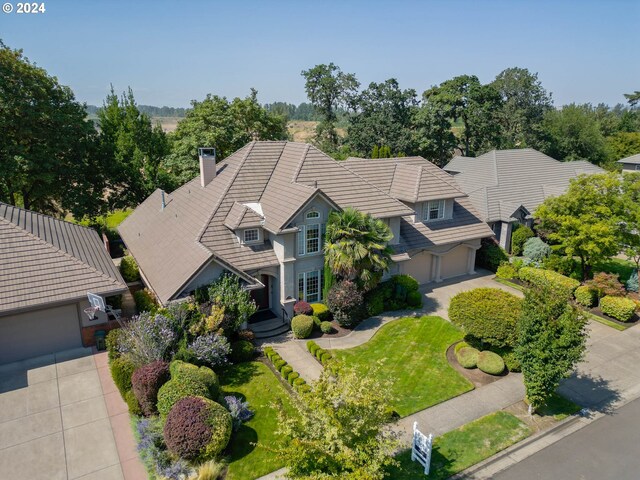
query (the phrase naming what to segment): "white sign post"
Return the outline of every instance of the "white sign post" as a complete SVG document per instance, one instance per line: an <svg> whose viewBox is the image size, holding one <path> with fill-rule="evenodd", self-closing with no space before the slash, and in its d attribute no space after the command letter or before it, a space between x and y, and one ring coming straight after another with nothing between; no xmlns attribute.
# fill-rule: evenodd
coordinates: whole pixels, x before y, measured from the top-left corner
<svg viewBox="0 0 640 480"><path fill-rule="evenodd" d="M414 422L413 429L413 437L411 457L411 461L418 461L424 468L425 475L429 475L432 449L433 434L425 435L418 430L417 422Z"/></svg>

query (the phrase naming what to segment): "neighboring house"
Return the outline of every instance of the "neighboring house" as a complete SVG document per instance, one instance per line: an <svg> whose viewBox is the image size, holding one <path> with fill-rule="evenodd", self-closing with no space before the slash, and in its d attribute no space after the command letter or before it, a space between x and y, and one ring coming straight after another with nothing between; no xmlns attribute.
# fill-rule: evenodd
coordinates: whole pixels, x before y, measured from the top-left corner
<svg viewBox="0 0 640 480"><path fill-rule="evenodd" d="M510 250L512 229L515 222L531 226L532 216L536 209L547 197L562 195L568 187L570 180L582 174L604 173L603 169L583 160L566 162L560 162L532 148L507 150L493 150L476 158L459 156L454 157L443 169L453 175L457 183L468 196L473 205L492 229L503 248Z"/></svg>
<svg viewBox="0 0 640 480"><path fill-rule="evenodd" d="M82 311L89 306L86 293L91 292L105 297L125 293L127 287L95 230L9 205L0 202L0 363L5 363L76 347L82 346L81 329L94 325Z"/></svg>
<svg viewBox="0 0 640 480"><path fill-rule="evenodd" d="M298 298L313 302L322 301L324 231L329 211L352 207L384 220L392 229L395 266L392 273L410 273L421 282L436 281L473 272L475 256L481 238L492 236L492 232L477 215L466 198L446 173L422 158L337 162L313 146L299 142L252 142L217 164L214 156L201 151L200 160L201 175L169 194L157 189L118 228L127 247L138 263L144 283L153 291L162 304L187 296L197 287L214 281L225 269L233 272L245 282L261 310L270 310L279 317L291 316L293 304ZM376 178L362 168L367 161L381 178Z"/></svg>
<svg viewBox="0 0 640 480"><path fill-rule="evenodd" d="M640 171L640 154L636 154L622 159L617 162L622 165L622 172L635 172Z"/></svg>

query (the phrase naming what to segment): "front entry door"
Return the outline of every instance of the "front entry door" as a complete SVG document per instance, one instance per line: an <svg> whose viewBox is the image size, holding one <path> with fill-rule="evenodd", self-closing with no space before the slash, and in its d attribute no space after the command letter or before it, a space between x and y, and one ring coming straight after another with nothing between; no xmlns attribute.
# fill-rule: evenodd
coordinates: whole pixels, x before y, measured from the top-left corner
<svg viewBox="0 0 640 480"><path fill-rule="evenodd" d="M269 276L262 273L260 280L265 286L264 288L251 290L251 296L257 305L258 311L265 310L269 310Z"/></svg>

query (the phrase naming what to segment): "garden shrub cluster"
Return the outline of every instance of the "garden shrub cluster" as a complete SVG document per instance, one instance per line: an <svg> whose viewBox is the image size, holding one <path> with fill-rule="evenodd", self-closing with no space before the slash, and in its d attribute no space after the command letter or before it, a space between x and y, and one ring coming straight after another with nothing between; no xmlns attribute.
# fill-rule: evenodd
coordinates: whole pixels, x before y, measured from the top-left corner
<svg viewBox="0 0 640 480"><path fill-rule="evenodd" d="M152 313L156 311L158 307L158 303L155 297L151 291L145 288L145 289L134 291L133 296L137 311L140 313L144 312L148 312Z"/></svg>
<svg viewBox="0 0 640 480"><path fill-rule="evenodd" d="M312 315L318 318L322 322L331 321L331 314L327 305L320 303L312 303L311 305L312 311Z"/></svg>
<svg viewBox="0 0 640 480"><path fill-rule="evenodd" d="M522 267L519 271L519 278L523 281L535 286L550 286L558 294L570 298L575 290L581 285L579 281L565 276L553 271L532 267Z"/></svg>
<svg viewBox="0 0 640 480"><path fill-rule="evenodd" d="M221 452L227 445L230 439L232 431L232 418L229 412L221 405L209 399L195 396L190 396L181 399L174 405L167 417L163 430L164 440L169 450L176 455L189 461L205 461L213 458Z"/></svg>
<svg viewBox="0 0 640 480"><path fill-rule="evenodd" d="M520 225L512 232L511 245L511 252L514 256L518 256L522 255L525 242L530 238L534 237L534 233L532 229L523 225L517 224L515 225Z"/></svg>
<svg viewBox="0 0 640 480"><path fill-rule="evenodd" d="M163 435L163 423L161 419L157 417L139 419L136 423L136 429L139 440L138 449L141 459L149 471L154 472L159 478L176 479L187 478L191 472L191 467L185 460L172 458L173 457L166 448Z"/></svg>
<svg viewBox="0 0 640 480"><path fill-rule="evenodd" d="M592 308L595 304L597 299L597 295L595 291L591 287L587 285L582 285L577 288L574 292L574 296L577 303L587 308Z"/></svg>
<svg viewBox="0 0 640 480"><path fill-rule="evenodd" d="M122 258L119 269L122 276L126 282L134 282L140 280L139 268L134 258L129 254L128 254Z"/></svg>
<svg viewBox="0 0 640 480"><path fill-rule="evenodd" d="M482 371L488 374L495 375L499 375L503 372L505 368L505 364L502 358L496 353L489 351L482 351L478 356L477 363L477 367Z"/></svg>
<svg viewBox="0 0 640 480"><path fill-rule="evenodd" d="M419 283L409 275L396 275L384 282L382 282L372 290L365 294L364 301L366 308L366 316L376 316L385 311L392 311L410 308L420 308L422 305L422 295L419 291Z"/></svg>
<svg viewBox="0 0 640 480"><path fill-rule="evenodd" d="M451 299L448 313L452 322L462 328L468 336L497 347L514 347L516 339L516 324L522 310L522 300L518 297L501 289L489 288L480 288L459 293Z"/></svg>
<svg viewBox="0 0 640 480"><path fill-rule="evenodd" d="M170 377L169 368L169 362L158 360L138 368L134 372L131 378L132 388L142 413L147 416L157 413L157 400L158 392L162 385L168 381Z"/></svg>
<svg viewBox="0 0 640 480"><path fill-rule="evenodd" d="M312 316L314 313L312 306L308 303L304 301L297 301L294 305L294 315L303 315Z"/></svg>
<svg viewBox="0 0 640 480"><path fill-rule="evenodd" d="M508 255L499 245L494 239L483 239L481 242L481 247L476 254L476 265L494 272L496 272L501 263L508 261Z"/></svg>
<svg viewBox="0 0 640 480"><path fill-rule="evenodd" d="M312 316L300 314L293 317L291 324L291 328L293 333L296 338L301 339L308 338L311 334L313 330L314 326L314 320Z"/></svg>
<svg viewBox="0 0 640 480"><path fill-rule="evenodd" d="M477 367L478 357L480 353L477 349L471 347L465 347L458 349L455 353L456 357L458 361L461 366L467 369L471 369Z"/></svg>
<svg viewBox="0 0 640 480"><path fill-rule="evenodd" d="M279 372L282 377L293 389L295 391L302 394L310 391L310 387L302 377L290 367L272 347L265 347L264 350L265 355L273 365L275 369Z"/></svg>
<svg viewBox="0 0 640 480"><path fill-rule="evenodd" d="M600 301L600 308L604 314L623 322L631 320L634 315L637 306L633 300L627 298L612 296L605 296Z"/></svg>

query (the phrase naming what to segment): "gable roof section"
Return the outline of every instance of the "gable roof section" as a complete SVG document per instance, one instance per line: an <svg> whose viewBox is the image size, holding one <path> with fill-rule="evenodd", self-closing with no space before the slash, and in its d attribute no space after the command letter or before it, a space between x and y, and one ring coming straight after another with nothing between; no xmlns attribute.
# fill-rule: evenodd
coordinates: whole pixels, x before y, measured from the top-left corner
<svg viewBox="0 0 640 480"><path fill-rule="evenodd" d="M640 154L636 154L622 159L617 162L618 163L624 163L629 164L640 165Z"/></svg>
<svg viewBox="0 0 640 480"><path fill-rule="evenodd" d="M522 206L531 213L549 196L562 194L567 188L571 179L581 174L591 174L605 172L600 168L586 161L560 162L536 150L535 149L493 150L476 158L466 157L454 157L444 170L458 173L453 177L462 190L466 192L476 208L487 222L510 221L512 207Z"/></svg>
<svg viewBox="0 0 640 480"><path fill-rule="evenodd" d="M128 288L108 254L101 239L94 230L0 202L0 266L0 315L22 310L86 298L87 290L102 295L120 294Z"/></svg>
<svg viewBox="0 0 640 480"><path fill-rule="evenodd" d="M235 230L239 228L261 227L264 221L264 217L247 205L235 201L227 216L224 223L226 227L232 230Z"/></svg>

